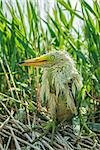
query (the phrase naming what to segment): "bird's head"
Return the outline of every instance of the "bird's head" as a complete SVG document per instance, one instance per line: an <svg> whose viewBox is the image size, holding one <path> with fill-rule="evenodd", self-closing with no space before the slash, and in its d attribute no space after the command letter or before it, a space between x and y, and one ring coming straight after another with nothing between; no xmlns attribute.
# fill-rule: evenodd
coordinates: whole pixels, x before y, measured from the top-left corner
<svg viewBox="0 0 100 150"><path fill-rule="evenodd" d="M65 55L65 52L57 51L55 51L53 52L48 53L36 58L30 59L23 61L20 63L19 64L19 65L24 66L32 66L36 67L40 66L41 67L48 67L59 64L59 63L63 64L66 60L71 61L67 59L71 59L70 58L67 53Z"/></svg>

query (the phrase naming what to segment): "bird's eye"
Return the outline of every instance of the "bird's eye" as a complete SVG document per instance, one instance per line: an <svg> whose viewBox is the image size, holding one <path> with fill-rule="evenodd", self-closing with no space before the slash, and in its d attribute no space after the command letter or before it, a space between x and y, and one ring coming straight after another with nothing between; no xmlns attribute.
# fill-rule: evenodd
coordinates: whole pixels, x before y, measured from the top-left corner
<svg viewBox="0 0 100 150"><path fill-rule="evenodd" d="M50 59L53 60L55 59L55 56L53 55L52 54Z"/></svg>

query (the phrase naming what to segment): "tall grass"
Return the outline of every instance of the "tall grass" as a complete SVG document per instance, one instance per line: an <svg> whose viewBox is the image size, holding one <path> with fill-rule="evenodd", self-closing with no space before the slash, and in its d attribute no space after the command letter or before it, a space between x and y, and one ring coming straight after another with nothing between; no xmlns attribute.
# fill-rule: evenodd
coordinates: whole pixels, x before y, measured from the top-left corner
<svg viewBox="0 0 100 150"><path fill-rule="evenodd" d="M83 78L83 88L78 98L78 102L79 112L82 112L84 115L84 110L86 111L85 115L88 116L87 119L88 121L88 117L90 122L91 118L94 122L98 122L98 118L95 118L95 113L99 115L100 99L100 4L96 1L93 2L93 8L84 0L80 0L81 7L82 13L80 14L77 10L77 4L73 10L71 5L70 0L64 1L66 0L57 0L54 8L53 9L53 17L48 12L47 18L44 20L40 17L38 5L36 5L30 1L26 0L26 8L27 18L23 12L21 4L16 0L17 13L11 4L7 3L6 2L7 12L5 13L2 3L2 0L1 0L0 5L0 57L1 61L0 70L0 89L1 95L5 94L14 98L17 99L20 104L16 104L17 102L11 100L7 105L13 106L12 103L14 103L15 108L18 109L23 108L22 105L23 101L27 101L29 107L29 111L35 111L34 106L36 101L41 80L41 76L42 72L40 69L35 70L34 68L20 67L16 64L21 61L33 57L35 57L50 51L53 49L60 50L65 50L69 52L72 56L76 62L77 67L79 71ZM80 25L81 30L74 28L74 21L76 17L81 20L83 25ZM11 18L9 19L6 14L8 11L9 11ZM43 23L45 23L46 29L44 29ZM0 111L3 113L2 108ZM67 15L68 13L69 17L66 17ZM27 21L27 25L25 24Z"/></svg>

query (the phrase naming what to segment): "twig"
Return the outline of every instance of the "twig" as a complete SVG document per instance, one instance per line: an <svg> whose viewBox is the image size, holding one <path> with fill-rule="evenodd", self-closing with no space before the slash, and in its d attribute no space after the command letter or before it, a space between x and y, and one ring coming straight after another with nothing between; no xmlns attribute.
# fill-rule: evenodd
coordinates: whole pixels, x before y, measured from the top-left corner
<svg viewBox="0 0 100 150"><path fill-rule="evenodd" d="M0 126L0 132L1 130L5 124L7 124L10 118L10 115Z"/></svg>
<svg viewBox="0 0 100 150"><path fill-rule="evenodd" d="M4 149L1 143L0 144L0 149L3 150L4 150Z"/></svg>
<svg viewBox="0 0 100 150"><path fill-rule="evenodd" d="M16 149L21 150L21 148L17 140L12 128L10 126L10 130L15 143Z"/></svg>
<svg viewBox="0 0 100 150"><path fill-rule="evenodd" d="M0 136L1 134L3 138L4 137L8 138L8 135L7 135L0 131Z"/></svg>
<svg viewBox="0 0 100 150"><path fill-rule="evenodd" d="M41 150L35 146L32 144L31 144L28 142L18 137L15 138L22 143L27 145L35 149L36 150ZM8 136L12 136L11 133L10 133L7 131L3 129L2 128L2 132L5 132L3 133L10 135Z"/></svg>
<svg viewBox="0 0 100 150"><path fill-rule="evenodd" d="M99 102L100 102L100 98L95 97L91 95L86 91L86 93L90 98Z"/></svg>
<svg viewBox="0 0 100 150"><path fill-rule="evenodd" d="M2 76L6 74L4 72L0 72L0 76ZM17 74L17 72L10 72L13 74ZM11 73L7 72L5 72L9 75Z"/></svg>
<svg viewBox="0 0 100 150"><path fill-rule="evenodd" d="M34 114L34 116L32 120L32 128L35 126L36 122L36 114ZM32 140L36 139L35 138L35 135L33 129L32 131Z"/></svg>
<svg viewBox="0 0 100 150"><path fill-rule="evenodd" d="M38 133L38 137L34 140L32 142L33 144L40 140L41 138L47 134L49 130L46 130L45 132L39 135Z"/></svg>
<svg viewBox="0 0 100 150"><path fill-rule="evenodd" d="M51 147L50 144L49 144L44 140L43 139L41 141L44 145L45 143L45 145L49 150L53 150L55 149Z"/></svg>
<svg viewBox="0 0 100 150"><path fill-rule="evenodd" d="M27 117L28 124L31 128L30 118L28 106L28 104L29 103L25 102L26 106L25 104L26 108L25 106L26 110Z"/></svg>
<svg viewBox="0 0 100 150"><path fill-rule="evenodd" d="M21 130L20 132L18 128L18 131L17 129L12 127L12 130L16 132L16 134L19 134L19 136L22 136L20 137L25 138L24 135L25 134L22 134ZM8 125L3 129L7 129L8 130L9 129L10 131L11 126L8 126Z"/></svg>
<svg viewBox="0 0 100 150"><path fill-rule="evenodd" d="M88 141L90 140L84 139L79 140L83 143L86 143L88 145L93 146L93 142Z"/></svg>
<svg viewBox="0 0 100 150"><path fill-rule="evenodd" d="M11 136L9 136L8 142L7 142L5 150L8 150L8 148L10 144L11 140Z"/></svg>
<svg viewBox="0 0 100 150"><path fill-rule="evenodd" d="M20 100L16 99L5 94L0 92L0 95L4 96L2 97L7 97L8 99L6 100L9 100L10 99L22 104L26 106L26 104ZM34 106L35 105L36 107L36 104L33 100L32 102Z"/></svg>
<svg viewBox="0 0 100 150"><path fill-rule="evenodd" d="M21 130L24 134L25 132L25 130L30 130L28 131L32 130L27 126L18 120L16 120L16 123L19 124L20 127L24 129L23 131Z"/></svg>
<svg viewBox="0 0 100 150"><path fill-rule="evenodd" d="M20 100L18 93L16 89L16 86L14 81L13 76L12 74L9 66L5 55L4 56L4 57L8 70L10 74L11 79L13 84L16 95L18 100Z"/></svg>
<svg viewBox="0 0 100 150"><path fill-rule="evenodd" d="M0 92L0 95L4 96L2 97L7 97L8 99L6 100L9 100L10 99L22 104L21 101L9 96L5 94ZM23 103L24 105L26 104L24 103Z"/></svg>
<svg viewBox="0 0 100 150"><path fill-rule="evenodd" d="M36 88L37 102L37 108L38 112L40 112L42 107L41 104L40 91L39 77L39 71L37 67L36 69Z"/></svg>
<svg viewBox="0 0 100 150"><path fill-rule="evenodd" d="M91 148L91 146L89 146L86 144L79 142L78 144L85 147L86 148L92 149Z"/></svg>
<svg viewBox="0 0 100 150"><path fill-rule="evenodd" d="M2 146L3 142L1 136L0 137L0 149L3 150L4 150L3 145Z"/></svg>
<svg viewBox="0 0 100 150"><path fill-rule="evenodd" d="M53 145L54 145L61 150L63 147L55 142L53 140ZM48 142L51 143L51 140L44 136L43 139Z"/></svg>
<svg viewBox="0 0 100 150"><path fill-rule="evenodd" d="M6 79L10 90L12 96L14 99L14 96L11 85L9 79L8 74L7 76L6 70L3 64L3 61L1 59L1 65L3 70L5 74Z"/></svg>
<svg viewBox="0 0 100 150"><path fill-rule="evenodd" d="M81 136L81 139L84 140L84 139L89 141L92 142L93 140L88 136Z"/></svg>
<svg viewBox="0 0 100 150"><path fill-rule="evenodd" d="M4 103L0 102L8 113L14 122L22 132L25 132L23 128L17 123L17 119L16 121L15 119L8 109L7 108ZM24 134L29 141L32 142L32 140L28 134L26 133Z"/></svg>

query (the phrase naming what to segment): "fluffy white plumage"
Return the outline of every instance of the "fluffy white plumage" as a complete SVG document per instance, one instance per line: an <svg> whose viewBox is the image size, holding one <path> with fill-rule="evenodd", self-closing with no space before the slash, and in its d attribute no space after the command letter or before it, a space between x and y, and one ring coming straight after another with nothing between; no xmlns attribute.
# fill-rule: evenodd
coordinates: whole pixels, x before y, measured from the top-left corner
<svg viewBox="0 0 100 150"><path fill-rule="evenodd" d="M48 54L52 56L58 57L58 61L54 61L54 65L53 63L48 67L44 67L42 79L41 92L41 94L40 94L43 101L45 100L48 104L50 115L51 113L52 118L56 118L61 121L68 120L71 118L66 114L63 114L63 110L66 113L67 113L68 110L72 115L76 113L76 108L74 100L76 91L78 91L81 89L82 85L82 79L79 74L76 68L75 64L73 60L69 54L65 52L52 52ZM68 85L71 84L71 87ZM61 58L61 62L60 60L59 58ZM64 108L64 105L66 107ZM63 108L61 108L62 106Z"/></svg>

